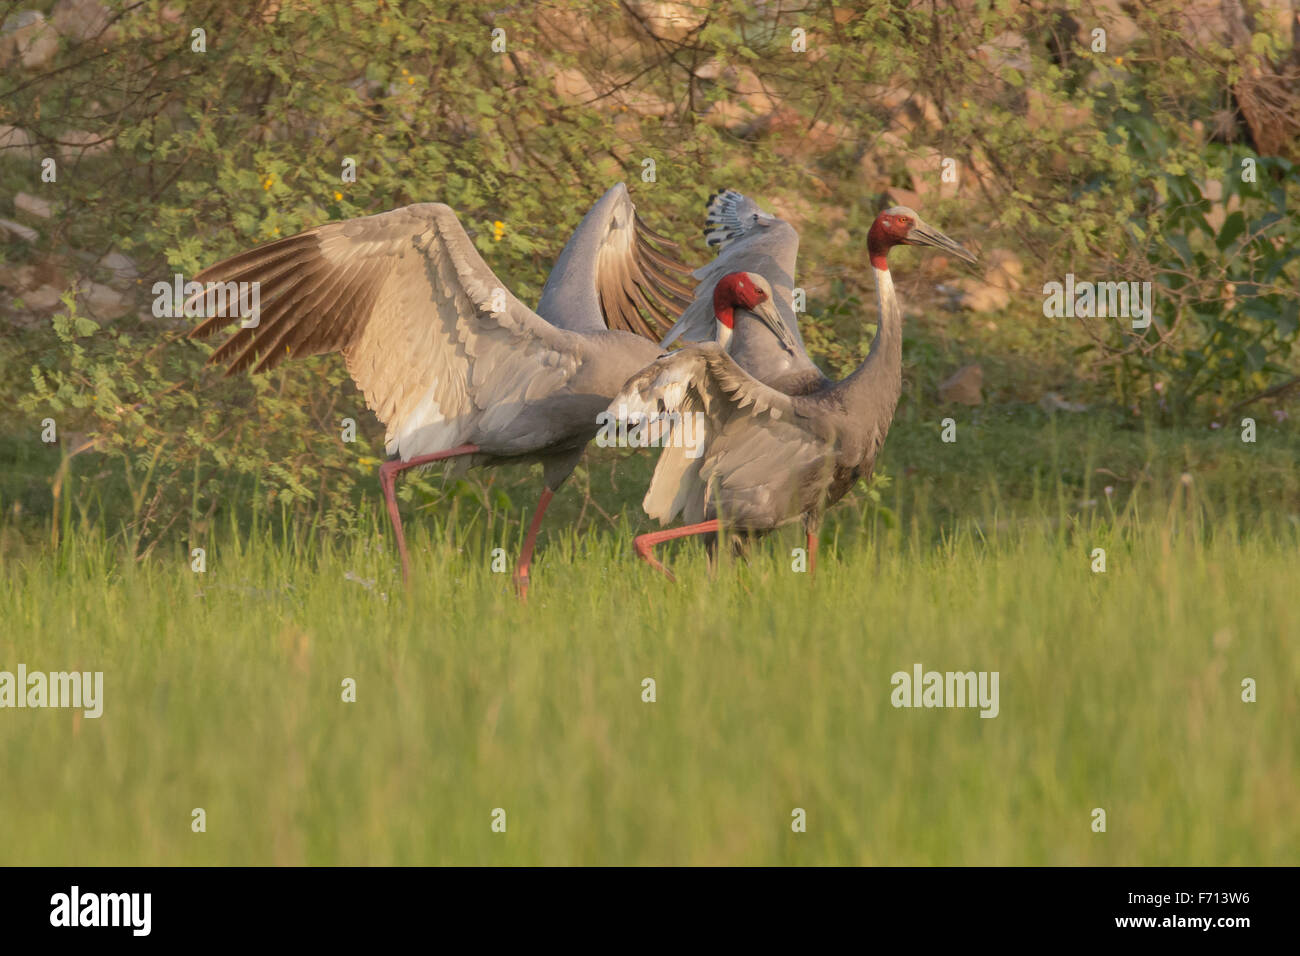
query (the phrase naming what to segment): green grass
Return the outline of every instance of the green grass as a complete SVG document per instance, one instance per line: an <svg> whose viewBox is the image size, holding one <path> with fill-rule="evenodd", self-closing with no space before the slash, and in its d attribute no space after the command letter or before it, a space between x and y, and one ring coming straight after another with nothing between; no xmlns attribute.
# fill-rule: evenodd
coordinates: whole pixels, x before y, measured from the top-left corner
<svg viewBox="0 0 1300 956"><path fill-rule="evenodd" d="M415 589L404 595L383 527L335 540L267 529L212 531L206 574L194 574L179 546L133 563L116 540L74 523L57 548L9 542L0 594L0 668L103 670L104 716L29 708L0 713L0 864L1294 864L1300 859L1297 552L1300 526L1285 510L1241 515L1216 503L1204 485L1157 479L1091 506L1042 472L1042 489L1011 501L980 474L967 475L968 518L947 523L946 478L895 479L880 508L842 507L828 529L816 580L790 571L791 536L765 540L746 563L725 560L713 578L698 546L665 549L682 583L673 588L634 561L624 533L592 523L579 533L559 519L544 534L531 603L521 607L490 563L489 548L512 534L486 531L483 513L412 518ZM1000 713L892 708L890 676L920 661L927 669L999 671ZM1107 573L1091 573L1091 548L1107 549ZM1258 681L1258 703L1241 702L1244 677ZM207 833L190 832L194 807L206 809ZM791 832L793 808L807 810L807 833ZM1107 833L1091 831L1093 808L1106 809ZM357 703L340 700L345 677L357 680ZM657 702L642 702L642 679L657 681ZM496 807L507 811L507 833L491 832ZM907 440L895 443L897 471L910 453ZM558 517L579 505L568 488Z"/></svg>

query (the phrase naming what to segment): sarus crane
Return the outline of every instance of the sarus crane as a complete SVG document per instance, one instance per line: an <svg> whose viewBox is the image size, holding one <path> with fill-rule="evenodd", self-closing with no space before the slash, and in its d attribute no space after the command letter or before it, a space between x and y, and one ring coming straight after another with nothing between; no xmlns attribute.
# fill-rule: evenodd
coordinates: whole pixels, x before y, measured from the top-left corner
<svg viewBox="0 0 1300 956"><path fill-rule="evenodd" d="M752 376L717 342L690 345L656 361L633 378L610 406L649 418L670 413L704 415L704 435L694 458L687 457L670 439L659 460L643 507L664 525L682 515L687 525L636 537L636 554L671 579L673 574L653 556L653 548L664 541L693 535L718 533L721 519L729 530L759 534L801 520L805 531L811 571L815 566L817 534L824 511L844 496L859 478L868 478L888 432L901 390L902 313L887 262L889 251L900 244L936 247L970 263L976 256L924 222L911 208L895 206L879 214L868 233L868 254L875 281L879 319L878 331L861 366L846 379L792 396ZM735 282L727 275L718 285Z"/></svg>
<svg viewBox="0 0 1300 956"><path fill-rule="evenodd" d="M799 329L793 299L799 238L797 231L787 222L761 209L754 200L734 190L722 189L709 197L704 234L708 245L718 249L718 256L692 274L699 281L693 300L661 343L666 346L679 339L685 342L723 341L738 365L760 381L788 394L804 394L831 384L808 356ZM757 315L740 299L733 304L738 311L720 311L714 297L721 280L740 271L762 279L760 289L783 319L784 328L773 326L767 317Z"/></svg>
<svg viewBox="0 0 1300 956"><path fill-rule="evenodd" d="M450 207L436 203L417 204L362 218L323 225L228 258L194 276L199 283L258 282L261 306L257 325L236 330L210 357L210 363L228 363L227 373L270 370L286 359L338 351L369 406L386 427L386 451L394 458L380 466L380 482L396 538L404 581L409 581L409 557L394 488L395 476L407 469L456 458L460 468L540 461L543 467L543 487L513 577L520 596L527 597L531 562L543 514L598 429L597 417L632 375L665 353L655 342L690 299L689 269L661 250L677 245L649 230L637 215L624 184L616 184L589 211L554 264L535 313L515 297L487 266ZM193 329L192 337L207 337L233 320L215 315Z"/></svg>

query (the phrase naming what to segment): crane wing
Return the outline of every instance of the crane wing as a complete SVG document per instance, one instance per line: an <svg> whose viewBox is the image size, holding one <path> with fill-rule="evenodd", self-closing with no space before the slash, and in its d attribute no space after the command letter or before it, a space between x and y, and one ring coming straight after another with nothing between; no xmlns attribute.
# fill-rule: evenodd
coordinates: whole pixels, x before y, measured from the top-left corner
<svg viewBox="0 0 1300 956"><path fill-rule="evenodd" d="M736 527L771 528L798 517L824 490L833 471L839 436L815 411L808 399L785 395L748 375L716 342L686 347L656 361L633 377L610 406L611 413L623 418L679 413L666 440L643 506L648 514L666 525L679 515L692 524L718 514Z"/></svg>
<svg viewBox="0 0 1300 956"><path fill-rule="evenodd" d="M425 450L449 448L507 426L527 403L561 387L574 373L581 359L582 336L554 327L515 298L484 262L453 212L444 204L416 204L368 217L323 225L231 257L200 272L194 279L202 283L258 282L261 315L255 328L239 328L211 355L210 363L228 363L227 374L251 368L258 373L287 359L339 350L369 406L388 427L387 449L408 458ZM192 337L207 337L233 320L215 315L194 328Z"/></svg>
<svg viewBox="0 0 1300 956"><path fill-rule="evenodd" d="M660 344L667 346L677 339L698 342L714 341L715 321L712 302L713 291L719 279L733 272L746 271L763 275L772 286L774 303L802 346L793 301L794 276L799 244L798 232L788 223L761 209L753 199L733 190L724 190L710 197L706 213L706 242L719 250L714 260L693 272L699 282L692 301Z"/></svg>
<svg viewBox="0 0 1300 956"><path fill-rule="evenodd" d="M624 184L619 183L609 189L583 219L556 262L545 285L537 311L555 325L572 330L593 331L605 328L628 331L657 342L691 301L690 267L679 262L662 249L677 249L677 244L649 229L639 217Z"/></svg>

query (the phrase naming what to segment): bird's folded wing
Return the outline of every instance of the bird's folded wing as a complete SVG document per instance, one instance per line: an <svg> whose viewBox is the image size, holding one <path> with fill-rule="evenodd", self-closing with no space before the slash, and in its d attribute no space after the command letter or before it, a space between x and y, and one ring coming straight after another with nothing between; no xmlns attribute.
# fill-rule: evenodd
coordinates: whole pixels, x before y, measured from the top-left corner
<svg viewBox="0 0 1300 956"><path fill-rule="evenodd" d="M551 325L515 298L484 262L452 210L443 204L415 204L373 216L320 226L235 256L202 271L194 279L201 283L258 282L260 310L256 327L237 329L211 356L210 363L228 363L227 374L250 368L262 372L287 359L339 350L369 405L389 428L390 446L399 423L412 418L453 444L485 413L517 413L521 403L559 387L572 376L581 358L581 337ZM203 321L190 335L205 338L234 320L216 315Z"/></svg>
<svg viewBox="0 0 1300 956"><path fill-rule="evenodd" d="M680 514L689 522L701 521L712 495L719 495L721 508L742 524L759 525L764 515L782 519L796 516L802 487L813 473L832 466L837 437L832 428L808 410L808 400L785 395L752 378L715 342L686 347L654 362L631 379L609 408L614 414L629 417L681 414L667 439L644 503L647 513L666 524Z"/></svg>
<svg viewBox="0 0 1300 956"><path fill-rule="evenodd" d="M677 250L677 244L651 230L637 214L626 187L621 183L612 186L586 215L556 261L542 294L537 311L556 325L567 329L592 331L603 328L628 331L657 342L690 302L693 286L690 267L676 260L667 250Z"/></svg>
<svg viewBox="0 0 1300 956"><path fill-rule="evenodd" d="M793 310L793 288L799 241L798 233L789 223L761 209L753 199L733 190L724 190L711 197L706 213L706 244L719 250L716 258L692 273L699 282L692 300L661 344L667 346L679 338L688 342L712 341L715 337L715 322L712 301L713 291L719 279L731 273L745 271L763 275L772 286L774 304L798 336L797 318Z"/></svg>

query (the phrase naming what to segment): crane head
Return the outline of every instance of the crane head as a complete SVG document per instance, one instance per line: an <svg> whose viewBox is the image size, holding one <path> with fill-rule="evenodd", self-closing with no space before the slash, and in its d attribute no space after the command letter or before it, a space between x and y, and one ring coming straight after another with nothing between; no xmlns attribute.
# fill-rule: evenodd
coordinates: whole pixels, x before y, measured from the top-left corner
<svg viewBox="0 0 1300 956"><path fill-rule="evenodd" d="M879 213L868 234L868 246L872 264L877 269L887 269L886 257L889 250L896 245L926 245L943 250L969 263L977 262L975 256L943 233L925 223L915 211L906 206L896 206Z"/></svg>
<svg viewBox="0 0 1300 956"><path fill-rule="evenodd" d="M793 334L775 305L772 288L767 279L760 274L751 272L735 272L727 275L718 281L713 294L715 316L719 324L717 340L726 347L734 330L735 308L739 307L750 312L760 319L793 355L799 347Z"/></svg>

